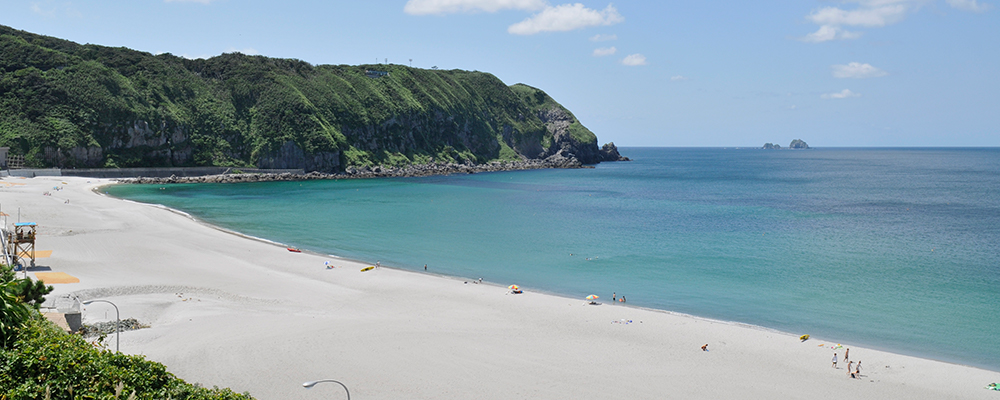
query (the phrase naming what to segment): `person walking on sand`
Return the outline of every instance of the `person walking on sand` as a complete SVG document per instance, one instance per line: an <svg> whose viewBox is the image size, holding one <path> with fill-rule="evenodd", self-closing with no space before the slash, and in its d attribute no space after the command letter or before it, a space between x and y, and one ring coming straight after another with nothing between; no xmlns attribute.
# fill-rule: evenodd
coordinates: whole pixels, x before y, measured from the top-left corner
<svg viewBox="0 0 1000 400"><path fill-rule="evenodd" d="M377 261L376 264L376 268L380 268L380 261Z"/></svg>
<svg viewBox="0 0 1000 400"><path fill-rule="evenodd" d="M704 344L706 345L701 346L701 349L704 351L709 351L707 350L708 344Z"/></svg>
<svg viewBox="0 0 1000 400"><path fill-rule="evenodd" d="M855 374L852 368L853 366L853 361L849 361L848 364L847 373L848 377L853 378L855 378ZM846 360L846 355L845 357L845 362Z"/></svg>
<svg viewBox="0 0 1000 400"><path fill-rule="evenodd" d="M835 352L832 359L832 366L833 368L837 368L837 364L838 360L837 357L837 353Z"/></svg>
<svg viewBox="0 0 1000 400"><path fill-rule="evenodd" d="M855 377L859 379L861 378L861 373L860 375L861 367L861 361L858 361L855 371Z"/></svg>
<svg viewBox="0 0 1000 400"><path fill-rule="evenodd" d="M845 351L844 361L847 362L849 362L849 349L848 347Z"/></svg>

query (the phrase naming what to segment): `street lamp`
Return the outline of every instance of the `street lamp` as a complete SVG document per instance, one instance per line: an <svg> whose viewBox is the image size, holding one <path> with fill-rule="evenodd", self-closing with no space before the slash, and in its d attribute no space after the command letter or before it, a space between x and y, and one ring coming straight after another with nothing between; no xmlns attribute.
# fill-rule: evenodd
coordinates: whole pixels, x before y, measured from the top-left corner
<svg viewBox="0 0 1000 400"><path fill-rule="evenodd" d="M306 382L302 384L304 388L311 388L318 383L327 382L331 382L339 384L344 388L347 395L347 400L350 400L350 396L348 388L342 383L338 381L330 379L321 379L323 380L312 381Z"/></svg>
<svg viewBox="0 0 1000 400"><path fill-rule="evenodd" d="M120 316L118 308L115 304L109 301L105 300L89 300L82 303L82 304L87 305L97 302L102 302L110 304L115 307L116 313L116 352L119 352L120 332Z"/></svg>

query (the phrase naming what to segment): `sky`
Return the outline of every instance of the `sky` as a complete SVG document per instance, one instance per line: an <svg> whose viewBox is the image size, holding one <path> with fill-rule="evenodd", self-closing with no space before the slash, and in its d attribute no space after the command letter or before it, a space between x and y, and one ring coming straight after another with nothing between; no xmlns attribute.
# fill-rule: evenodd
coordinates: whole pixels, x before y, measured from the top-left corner
<svg viewBox="0 0 1000 400"><path fill-rule="evenodd" d="M795 138L822 147L1000 146L1000 0L870 0L670 1L450 0L345 1L185 0L0 0L0 25L73 41L202 59L230 52L303 60L315 65L387 63L489 72L508 84L523 83L542 89L567 108L604 143L612 140L619 146L669 146L758 147L769 141L785 146Z"/></svg>

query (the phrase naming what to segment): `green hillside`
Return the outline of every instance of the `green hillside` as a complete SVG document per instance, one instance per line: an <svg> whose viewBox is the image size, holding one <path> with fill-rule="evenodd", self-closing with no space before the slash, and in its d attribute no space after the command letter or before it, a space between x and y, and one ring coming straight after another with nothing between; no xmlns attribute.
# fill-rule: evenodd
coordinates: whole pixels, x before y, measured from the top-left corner
<svg viewBox="0 0 1000 400"><path fill-rule="evenodd" d="M208 59L191 60L167 54L154 55L129 49L80 44L21 31L0 25L0 146L9 146L11 154L24 155L29 167L87 167L228 166L339 171L349 166L422 164L432 161L471 162L544 158L560 153L590 164L601 161L596 136L543 91L522 84L508 86L491 74L456 70L426 70L397 65L312 65L303 61L230 53ZM388 72L386 76L368 77L366 71Z"/></svg>

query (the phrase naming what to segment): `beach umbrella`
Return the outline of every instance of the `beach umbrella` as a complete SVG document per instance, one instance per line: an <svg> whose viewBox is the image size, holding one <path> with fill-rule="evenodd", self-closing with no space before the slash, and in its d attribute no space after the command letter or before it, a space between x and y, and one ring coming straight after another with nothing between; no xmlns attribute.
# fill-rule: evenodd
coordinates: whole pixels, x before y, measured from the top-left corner
<svg viewBox="0 0 1000 400"><path fill-rule="evenodd" d="M515 284L513 285L508 286L508 290L509 289L514 291L519 290L519 286Z"/></svg>
<svg viewBox="0 0 1000 400"><path fill-rule="evenodd" d="M591 294L592 295L587 296L586 299L587 300L591 301L592 303L599 298L599 296Z"/></svg>

